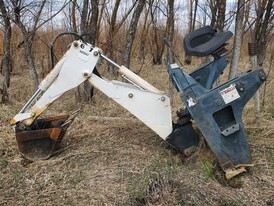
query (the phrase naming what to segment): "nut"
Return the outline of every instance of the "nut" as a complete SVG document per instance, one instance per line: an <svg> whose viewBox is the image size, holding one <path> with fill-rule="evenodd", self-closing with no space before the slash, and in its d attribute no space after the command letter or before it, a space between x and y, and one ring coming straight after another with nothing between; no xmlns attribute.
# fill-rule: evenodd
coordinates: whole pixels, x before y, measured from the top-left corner
<svg viewBox="0 0 274 206"><path fill-rule="evenodd" d="M76 41L74 41L73 44L74 47L78 47L78 42Z"/></svg>
<svg viewBox="0 0 274 206"><path fill-rule="evenodd" d="M82 73L83 77L87 78L91 76L91 74L88 70L84 70Z"/></svg>
<svg viewBox="0 0 274 206"><path fill-rule="evenodd" d="M94 51L93 54L94 56L98 56L99 52L98 51Z"/></svg>

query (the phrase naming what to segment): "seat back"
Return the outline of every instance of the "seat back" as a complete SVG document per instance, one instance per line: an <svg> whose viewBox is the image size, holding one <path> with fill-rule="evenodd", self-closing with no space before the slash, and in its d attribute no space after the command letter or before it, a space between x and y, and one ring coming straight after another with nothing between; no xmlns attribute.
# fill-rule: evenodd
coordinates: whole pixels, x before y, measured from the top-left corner
<svg viewBox="0 0 274 206"><path fill-rule="evenodd" d="M216 51L223 47L228 40L232 37L233 33L230 31L218 32L210 26L206 26L189 33L184 39L184 47L186 54L190 55L191 56L197 56L201 57L206 56L212 54Z"/></svg>

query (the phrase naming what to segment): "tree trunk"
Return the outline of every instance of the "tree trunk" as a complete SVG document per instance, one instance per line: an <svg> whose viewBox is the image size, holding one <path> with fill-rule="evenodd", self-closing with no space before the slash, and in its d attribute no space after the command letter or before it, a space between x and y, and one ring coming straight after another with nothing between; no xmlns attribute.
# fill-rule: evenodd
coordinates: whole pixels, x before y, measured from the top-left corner
<svg viewBox="0 0 274 206"><path fill-rule="evenodd" d="M168 13L166 26L167 32L167 37L171 43L173 42L174 34L174 0L169 0L168 7ZM175 58L174 54L170 49L169 52L169 56L168 56L170 64L171 63L175 63Z"/></svg>
<svg viewBox="0 0 274 206"><path fill-rule="evenodd" d="M273 0L266 0L258 2L257 9L257 16L255 26L255 48L258 47L255 51L256 55L252 57L251 56L252 66L262 65L265 58L267 46L270 39L270 36L273 28L273 24L269 23L274 17L272 10L273 8ZM261 122L260 121L261 116L260 111L260 99L259 90L255 93L254 98L254 108L256 120L257 123Z"/></svg>
<svg viewBox="0 0 274 206"><path fill-rule="evenodd" d="M18 1L12 1L12 3L14 7L14 12L15 18L14 20L16 24L17 24L21 31L23 36L23 41L24 49L28 64L30 68L32 81L33 83L34 90L37 90L39 85L38 76L35 66L33 53L32 50L32 40L33 40L37 30L38 26L38 22L41 14L47 0L43 0L38 11L35 15L33 21L33 27L29 32L26 27L21 20L21 14L22 10L21 5L21 1L16 0Z"/></svg>
<svg viewBox="0 0 274 206"><path fill-rule="evenodd" d="M247 25L250 26L254 23L250 24L249 22L250 10L252 9L251 6L251 1L247 1L246 3L244 16L244 20L243 27L245 32L247 31L246 28L247 30Z"/></svg>
<svg viewBox="0 0 274 206"><path fill-rule="evenodd" d="M82 13L81 11L80 27L80 33L81 35L86 33L87 31L87 26L88 10L89 0L84 0L83 2Z"/></svg>
<svg viewBox="0 0 274 206"><path fill-rule="evenodd" d="M103 0L101 3L101 7L98 15L98 19L96 29L97 27L97 32L96 41L99 35L98 32L100 31L102 23L103 17L105 11L106 5L107 0Z"/></svg>
<svg viewBox="0 0 274 206"><path fill-rule="evenodd" d="M4 76L2 92L2 103L5 103L9 101L9 98L8 89L10 85L10 81L11 63L10 45L11 37L11 32L12 34L11 27L10 19L9 17L3 0L0 0L0 7L4 22L4 29L5 27L4 35L3 50L4 52L2 62L3 76Z"/></svg>
<svg viewBox="0 0 274 206"><path fill-rule="evenodd" d="M150 24L148 24L149 9L147 9L145 13L143 25L142 29L140 36L139 47L138 58L140 62L143 62L145 59L145 43L147 36L148 31L150 26Z"/></svg>
<svg viewBox="0 0 274 206"><path fill-rule="evenodd" d="M266 49L268 45L268 40L271 33L272 32L274 27L273 23L271 23L271 18L273 22L274 15L272 9L273 11L273 4L274 0L265 0L264 2L258 3L257 10L257 16L255 26L255 40L257 47L257 51L258 51L257 55L258 61L258 65L262 65L265 58Z"/></svg>
<svg viewBox="0 0 274 206"><path fill-rule="evenodd" d="M259 90L257 90L253 97L254 105L254 109L256 122L260 123L259 122L261 121L259 121L261 117L260 108L260 99ZM255 55L250 57L251 63L252 66L254 67L258 65L257 60L257 56Z"/></svg>
<svg viewBox="0 0 274 206"><path fill-rule="evenodd" d="M164 33L163 29L161 29L158 23L158 16L159 8L163 5L159 5L163 2L157 1L154 2L153 0L148 4L150 4L149 9L150 7L150 15L152 23L152 35L151 46L153 62L154 65L158 65L162 64L162 58L164 50L163 39L165 34ZM155 3L157 5L152 5Z"/></svg>
<svg viewBox="0 0 274 206"><path fill-rule="evenodd" d="M220 30L218 31L223 31L224 29L225 18L226 10L226 0L220 0L218 4L218 12L216 25L216 29Z"/></svg>
<svg viewBox="0 0 274 206"><path fill-rule="evenodd" d="M78 33L76 23L76 10L77 0L72 0L72 4L71 17L72 26L73 32Z"/></svg>
<svg viewBox="0 0 274 206"><path fill-rule="evenodd" d="M112 12L111 18L110 21L108 36L107 43L108 48L108 52L111 58L113 57L114 48L113 50L114 45L114 41L115 31L117 15L120 4L120 0L116 0L114 8Z"/></svg>
<svg viewBox="0 0 274 206"><path fill-rule="evenodd" d="M127 32L126 44L124 52L124 65L129 68L130 64L130 60L131 52L137 29L138 21L144 6L146 2L145 0L139 0L136 8L134 11L129 27L128 34Z"/></svg>
<svg viewBox="0 0 274 206"><path fill-rule="evenodd" d="M214 28L215 26L216 28L217 18L217 13L218 5L218 1L210 0L209 5L209 6L211 13L211 21L210 26Z"/></svg>
<svg viewBox="0 0 274 206"><path fill-rule="evenodd" d="M114 55L114 48L118 49L117 48L116 43L117 45L117 41L115 37L120 28L121 28L129 15L136 5L138 1L134 1L132 5L122 16L121 20L118 23L117 21L118 11L120 4L121 0L116 0L115 3L114 8L112 12L111 17L109 21L109 29L106 42L107 42L107 51L110 57L111 58L115 60L117 59L117 55L118 54ZM115 71L114 70L112 65L111 65L107 68L110 70L112 70L114 75L118 75L119 74Z"/></svg>
<svg viewBox="0 0 274 206"><path fill-rule="evenodd" d="M217 30L223 31L224 27L225 18L226 6L226 0L222 0L216 1L210 0L209 5L210 3L209 7L211 11L211 23L210 25L214 28L219 29Z"/></svg>
<svg viewBox="0 0 274 206"><path fill-rule="evenodd" d="M34 90L37 90L39 85L38 76L35 66L33 53L32 52L32 43L29 38L28 39L27 33L24 32L24 45L25 53L27 57L27 61L29 66L31 70L31 74Z"/></svg>
<svg viewBox="0 0 274 206"><path fill-rule="evenodd" d="M91 3L91 17L89 22L88 23L88 27L87 31L90 35L90 43L93 45L95 45L97 37L97 26L99 11L98 4L99 6L99 0L92 0ZM85 81L83 86L85 93L85 95L88 101L91 101L93 97L94 93L94 87L88 82L90 81ZM95 74L100 76L98 72L95 67L95 69L97 73Z"/></svg>
<svg viewBox="0 0 274 206"><path fill-rule="evenodd" d="M193 6L194 0L189 0L189 7L188 22L188 33L191 33L192 32L194 28L193 29L193 24L195 27L193 16ZM185 53L185 61L184 59L185 64L190 65L192 60L191 56L190 56Z"/></svg>
<svg viewBox="0 0 274 206"><path fill-rule="evenodd" d="M169 40L172 44L174 36L174 0L169 0L168 7L168 14L166 26L167 28L167 36ZM174 93L174 87L172 82L170 80L169 82L169 96L171 103L173 103ZM175 63L175 55L172 50L168 48L168 58L170 63Z"/></svg>
<svg viewBox="0 0 274 206"><path fill-rule="evenodd" d="M89 24L89 32L91 36L91 42L89 42L93 45L95 45L98 33L97 31L98 31L97 25L98 23L99 13L99 9L98 4L99 6L99 0L92 0L91 3L91 13L92 11L91 18Z"/></svg>
<svg viewBox="0 0 274 206"><path fill-rule="evenodd" d="M189 0L189 7L188 22L188 32L190 33L193 29L193 20L194 22L193 17L193 6L194 0Z"/></svg>
<svg viewBox="0 0 274 206"><path fill-rule="evenodd" d="M43 12L46 7L47 0L35 1L36 2L30 1L29 2L18 0L14 0L9 2L11 2L14 15L14 19L11 20L18 26L21 31L23 38L23 43L25 55L30 69L32 82L33 82L33 86L35 90L37 89L39 84L38 81L38 75L35 66L34 56L33 54L32 43L36 34L37 30L44 25L64 9L68 2L64 2L63 6L58 8L59 10L46 19L40 17L45 14ZM21 20L21 14L23 18Z"/></svg>
<svg viewBox="0 0 274 206"><path fill-rule="evenodd" d="M229 79L231 79L235 77L237 73L238 69L238 65L240 57L241 45L243 30L243 26L242 28L243 23L245 6L245 0L238 0L238 4L236 17L235 28L235 32L234 43L233 54L232 58L230 71L229 75Z"/></svg>

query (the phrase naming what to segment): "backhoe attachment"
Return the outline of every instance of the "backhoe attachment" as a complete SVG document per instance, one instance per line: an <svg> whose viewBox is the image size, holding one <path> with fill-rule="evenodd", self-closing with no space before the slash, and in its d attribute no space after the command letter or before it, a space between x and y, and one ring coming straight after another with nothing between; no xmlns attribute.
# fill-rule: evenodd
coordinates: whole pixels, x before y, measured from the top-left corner
<svg viewBox="0 0 274 206"><path fill-rule="evenodd" d="M109 97L125 108L143 122L162 138L166 138L172 131L171 109L169 97L125 67L118 65L110 59L103 55L99 49L79 40L73 42L69 50L40 84L38 89L22 109L11 121L11 125L15 125L15 131L20 153L26 158L31 160L40 159L46 159L53 155L58 147L69 125L75 117L77 113L70 116L60 116L43 119L37 119L53 102L66 92L76 87L87 80L96 88L100 90ZM104 78L97 76L93 71L99 59L103 59L117 67L122 77L126 79L128 83L114 80L110 81Z"/></svg>
<svg viewBox="0 0 274 206"><path fill-rule="evenodd" d="M178 92L184 104L184 109L177 112L178 120L172 123L170 101L169 97L124 66L120 66L102 54L100 49L79 40L72 43L68 51L41 83L38 89L20 111L11 121L11 125L15 125L16 138L20 153L29 160L46 159L57 152L61 141L69 126L75 118L78 111L72 114L42 119L37 119L51 104L66 92L78 86L87 80L93 87L99 90L130 112L176 149L188 156L199 145L201 133L215 155L227 179L245 171L245 167L252 165L247 141L242 119L242 112L245 105L267 78L262 68L254 68L218 86L213 86L226 67L228 62L226 46L227 42L232 35L230 31L218 32L210 27L206 26L187 35L184 41L185 52L189 55L201 57L211 55L215 58L212 61L189 73L185 73L176 63L165 61L170 79ZM107 80L93 71L100 58L115 66L117 70L126 81Z"/></svg>

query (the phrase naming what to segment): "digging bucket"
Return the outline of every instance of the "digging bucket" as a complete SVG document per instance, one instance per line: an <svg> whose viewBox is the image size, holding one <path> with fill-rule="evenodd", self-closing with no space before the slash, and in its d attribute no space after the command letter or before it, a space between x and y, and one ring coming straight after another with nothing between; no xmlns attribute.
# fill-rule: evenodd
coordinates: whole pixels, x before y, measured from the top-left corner
<svg viewBox="0 0 274 206"><path fill-rule="evenodd" d="M15 127L16 138L19 150L22 156L27 159L32 161L39 160L47 159L58 152L58 149L60 149L60 144L69 126L73 121L78 113L79 110L70 115L64 115L35 120L31 125L22 129L18 126Z"/></svg>

